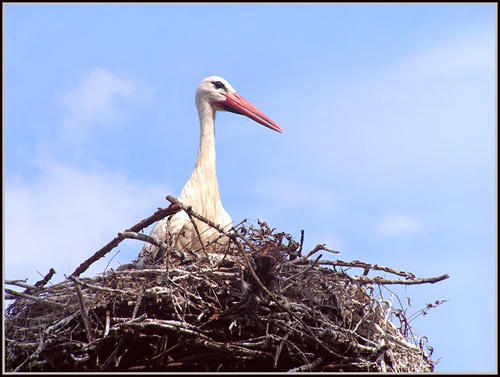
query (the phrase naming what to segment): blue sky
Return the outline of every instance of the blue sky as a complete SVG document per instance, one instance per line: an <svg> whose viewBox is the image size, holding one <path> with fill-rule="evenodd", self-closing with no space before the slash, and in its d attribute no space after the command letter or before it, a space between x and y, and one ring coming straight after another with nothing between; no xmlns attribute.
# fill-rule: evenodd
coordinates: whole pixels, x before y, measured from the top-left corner
<svg viewBox="0 0 500 377"><path fill-rule="evenodd" d="M33 284L53 266L58 282L118 233L168 204L165 195L177 196L193 170L199 139L199 129L193 91L206 76L219 75L228 80L238 92L283 128L281 135L233 113L220 113L217 118L217 170L222 201L234 220L259 219L298 238L304 228L306 250L320 243L341 251L337 259L377 263L425 277L449 274L451 278L438 284L394 289L402 302L411 297L410 315L438 299L450 301L411 322L419 336L427 336L439 372L492 372L497 370L497 242L496 227L497 87L496 4L403 5L8 5L4 8L4 176L4 271L6 279L26 279ZM127 240L107 258L92 266L87 277L135 259L142 244Z"/></svg>

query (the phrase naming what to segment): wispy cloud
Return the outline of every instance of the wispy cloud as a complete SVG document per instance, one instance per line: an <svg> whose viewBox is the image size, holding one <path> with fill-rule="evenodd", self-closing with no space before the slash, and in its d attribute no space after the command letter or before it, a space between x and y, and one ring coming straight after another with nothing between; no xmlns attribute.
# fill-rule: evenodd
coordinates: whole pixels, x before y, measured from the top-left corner
<svg viewBox="0 0 500 377"><path fill-rule="evenodd" d="M125 76L114 73L102 68L96 68L89 72L78 82L72 85L68 92L61 96L61 104L64 110L64 118L61 130L61 135L64 142L84 142L91 133L99 127L109 127L124 119L126 115L124 104L128 101L135 100L150 96L149 90L144 85Z"/></svg>
<svg viewBox="0 0 500 377"><path fill-rule="evenodd" d="M434 178L446 176L450 179L460 179L466 170L475 171L478 165L484 163L485 155L494 158L495 119L494 115L495 85L493 80L495 63L493 43L494 33L474 32L451 39L437 40L434 45L405 57L387 61L383 68L374 72L369 79L355 80L343 88L332 90L331 86L314 94L306 95L299 116L300 123L314 124L314 131L307 127L297 126L294 131L295 143L300 143L301 153L292 154L289 158L301 163L302 155L307 155L311 171L318 171L317 175L324 177L330 175L337 188L343 182L337 178L348 174L353 190L376 189L382 185L393 187L405 181L405 190L428 184L437 185L445 180ZM302 109L313 107L305 101L314 97L316 112L305 112ZM328 102L318 105L317 98L327 98Z"/></svg>
<svg viewBox="0 0 500 377"><path fill-rule="evenodd" d="M89 135L100 127L108 127L127 117L130 102L144 101L144 95L149 93L145 85L103 69L95 69L85 76L61 97L65 114L58 127L59 137L38 144L38 148L31 158L34 163L34 174L29 177L22 177L11 174L5 182L5 269L10 278L37 278L36 271L45 274L51 268L55 268L58 274L55 280L63 279L63 274L69 274L82 262L114 237L118 232L148 216L159 206L159 202L169 190L150 183L132 179L120 172L105 167L90 154L82 154L83 159L73 159L79 150L85 149ZM102 272L106 260L93 266L94 272ZM128 260L134 259L140 248L138 243L134 255L128 256Z"/></svg>
<svg viewBox="0 0 500 377"><path fill-rule="evenodd" d="M254 188L254 192L262 196L272 199L276 205L290 205L299 206L303 204L307 206L313 206L322 209L328 209L332 208L333 201L332 196L312 185L305 183L289 182L277 180L272 180L263 182Z"/></svg>
<svg viewBox="0 0 500 377"><path fill-rule="evenodd" d="M46 274L50 268L55 268L58 273L58 280L62 279L64 274L70 273L82 262L123 230L151 214L158 206L158 199L164 195L164 188L134 181L119 173L107 171L84 172L76 167L48 160L40 172L39 179L32 181L21 180L7 181L5 185L5 269L10 278L34 278L36 270ZM137 253L141 247L137 244ZM129 259L136 257L132 255Z"/></svg>
<svg viewBox="0 0 500 377"><path fill-rule="evenodd" d="M454 38L443 42L436 46L418 55L412 57L407 61L403 61L401 67L406 71L417 73L426 78L457 76L472 73L486 73L495 71L495 33L489 30L478 30L470 33L465 33Z"/></svg>
<svg viewBox="0 0 500 377"><path fill-rule="evenodd" d="M383 219L379 223L376 227L376 232L379 236L388 237L406 237L414 235L422 231L423 229L421 223L416 219L408 215L400 213L394 213L388 215Z"/></svg>

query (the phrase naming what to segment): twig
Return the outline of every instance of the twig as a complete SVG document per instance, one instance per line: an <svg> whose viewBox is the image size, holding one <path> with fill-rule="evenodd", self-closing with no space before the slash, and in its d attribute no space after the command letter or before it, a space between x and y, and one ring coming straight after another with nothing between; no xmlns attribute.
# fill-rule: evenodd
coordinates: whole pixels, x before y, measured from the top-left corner
<svg viewBox="0 0 500 377"><path fill-rule="evenodd" d="M149 360L151 362L159 359L171 353L178 348L184 345L184 343L183 341L179 341L179 342L175 344L171 347L167 349L156 355Z"/></svg>
<svg viewBox="0 0 500 377"><path fill-rule="evenodd" d="M9 289L5 289L5 294L6 292L5 299L23 298L35 301L36 302L42 302L57 306L58 307L65 307L66 305L47 299L40 297L27 294L19 292Z"/></svg>
<svg viewBox="0 0 500 377"><path fill-rule="evenodd" d="M104 337L106 337L109 333L111 318L110 316L111 314L109 310L106 310L106 316L104 332Z"/></svg>
<svg viewBox="0 0 500 377"><path fill-rule="evenodd" d="M116 361L116 356L123 342L123 338L120 338L111 354L109 356L102 365L99 366L100 371L105 371L107 367L111 362L114 358Z"/></svg>
<svg viewBox="0 0 500 377"><path fill-rule="evenodd" d="M72 353L70 353L70 357L76 362L84 363L90 359L90 357L88 353L86 353L81 356L77 356Z"/></svg>
<svg viewBox="0 0 500 377"><path fill-rule="evenodd" d="M383 329L376 323L373 323L374 326L384 339L394 344L396 344L404 348L410 348L414 350L420 350L418 347L406 341L401 334L399 334L401 339L398 339L394 336L388 333Z"/></svg>
<svg viewBox="0 0 500 377"><path fill-rule="evenodd" d="M195 336L195 338L203 339L213 341L209 337L195 330L193 326L186 322L182 322L173 320L147 319L149 318L142 319L140 317L134 320L128 320L124 322L119 325L121 327L130 327L142 329L147 328L155 328L178 331L182 333ZM111 330L118 330L114 325Z"/></svg>
<svg viewBox="0 0 500 377"><path fill-rule="evenodd" d="M262 355L268 357L271 355L268 352L255 350L251 350L244 347L237 346L230 343L224 343L211 340L203 338L204 339L196 340L196 343L201 344L209 348L219 350L223 350L231 352L240 353L244 355L252 355L250 356Z"/></svg>
<svg viewBox="0 0 500 377"><path fill-rule="evenodd" d="M156 246L165 252L169 252L173 254L177 257L181 259L185 259L185 255L181 252L175 249L169 249L167 244L164 242L159 242L152 237L148 235L141 233L130 231L119 232L118 234L120 237L140 240L152 244Z"/></svg>
<svg viewBox="0 0 500 377"><path fill-rule="evenodd" d="M292 332L290 331L282 338L276 352L274 359L273 367L276 368L277 366L278 360L281 354L282 349L285 343Z"/></svg>
<svg viewBox="0 0 500 377"><path fill-rule="evenodd" d="M79 283L76 278L72 278L74 279L74 284L78 300L80 312L81 315L84 323L86 333L89 343L92 342L93 337L92 336L89 319L86 311L84 298L81 290L80 287Z"/></svg>
<svg viewBox="0 0 500 377"><path fill-rule="evenodd" d="M187 206L180 202L175 198L169 195L165 198L169 201L174 205L176 205L186 212L188 215L190 214L196 218L204 222L221 233L230 238L230 234L224 229L219 225L192 210L192 206Z"/></svg>
<svg viewBox="0 0 500 377"><path fill-rule="evenodd" d="M46 328L44 332L45 334L49 334L55 332L55 330L56 330L64 326L70 322L77 317L79 312L77 310L76 312L69 316L64 318L52 325Z"/></svg>
<svg viewBox="0 0 500 377"><path fill-rule="evenodd" d="M136 316L138 311L144 295L144 287L145 283L143 283L143 284L137 298L135 306L132 314L131 319L134 319Z"/></svg>
<svg viewBox="0 0 500 377"><path fill-rule="evenodd" d="M327 248L325 244L320 244L322 245L318 245L305 256L304 255L304 259L307 259L318 251L322 250L337 254L340 252L338 251Z"/></svg>
<svg viewBox="0 0 500 377"><path fill-rule="evenodd" d="M26 282L25 280L11 280L5 279L4 281L6 285L12 285L24 288L28 288L24 291L26 294L26 290L35 290L36 288L35 286L27 283Z"/></svg>
<svg viewBox="0 0 500 377"><path fill-rule="evenodd" d="M437 300L434 304L429 303L425 306L427 307L416 312L409 317L407 319L408 324L414 320L421 315L427 315L427 312L431 309L435 308L449 301L447 300L440 300L442 301Z"/></svg>
<svg viewBox="0 0 500 377"><path fill-rule="evenodd" d="M316 368L324 360L322 359L324 358L320 357L308 364L288 370L288 372L312 372L314 368Z"/></svg>
<svg viewBox="0 0 500 377"><path fill-rule="evenodd" d="M47 284L56 272L53 268L50 268L49 272L45 275L43 279L35 283L35 289L37 288L41 288ZM31 293L31 292L30 288L28 288L23 292L26 293Z"/></svg>
<svg viewBox="0 0 500 377"><path fill-rule="evenodd" d="M24 366L30 362L34 360L39 356L43 349L44 341L44 336L42 332L39 342L38 346L34 353L32 354L27 358L17 367L13 370L13 372L17 372L21 371Z"/></svg>
<svg viewBox="0 0 500 377"><path fill-rule="evenodd" d="M415 278L415 275L411 273L396 270L376 264L371 264L363 262L357 261L346 262L339 260L334 261L326 260L321 260L317 263L320 265L325 265L346 267L367 269L376 270L387 272L397 275L405 277L411 279ZM308 259L301 258L290 262L296 264L301 264L308 263Z"/></svg>
<svg viewBox="0 0 500 377"><path fill-rule="evenodd" d="M323 255L319 255L315 261L309 266L303 270L287 278L282 282L285 283L290 280L295 278L307 272L316 266L316 265L318 261L322 256ZM283 289L285 290L289 287L287 286Z"/></svg>
<svg viewBox="0 0 500 377"><path fill-rule="evenodd" d="M172 203L178 205L181 209L215 229L220 233L230 239L237 237L241 239L254 251L258 251L253 244L250 243L244 236L238 233L233 227L230 232L226 230L219 225L199 214L192 210L192 208L183 204L173 197L169 195L165 198Z"/></svg>
<svg viewBox="0 0 500 377"><path fill-rule="evenodd" d="M425 278L419 278L403 280L397 279L392 280L388 279L384 279L380 277L368 278L363 275L358 277L354 276L349 277L354 281L365 284L393 285L395 284L400 285L412 285L423 284L428 283L433 284L449 278L450 277L446 274L437 277Z"/></svg>
<svg viewBox="0 0 500 377"><path fill-rule="evenodd" d="M197 238L202 247L203 252L206 258L207 257L208 259L208 254L204 243L202 240L201 235L198 229L198 227L194 219L193 218L191 208L193 207L189 207L190 211L187 211L188 216L194 228L197 235ZM193 243L196 239L196 238L190 241L190 243Z"/></svg>
<svg viewBox="0 0 500 377"><path fill-rule="evenodd" d="M107 292L115 294L126 294L135 296L137 293L133 291L119 290L121 289L103 287L87 283L79 279L70 276L69 279L80 284L81 286L89 288L100 291Z"/></svg>
<svg viewBox="0 0 500 377"><path fill-rule="evenodd" d="M301 257L303 248L304 238L305 233L304 230L301 230L300 232L301 234L299 244L298 253L298 257Z"/></svg>

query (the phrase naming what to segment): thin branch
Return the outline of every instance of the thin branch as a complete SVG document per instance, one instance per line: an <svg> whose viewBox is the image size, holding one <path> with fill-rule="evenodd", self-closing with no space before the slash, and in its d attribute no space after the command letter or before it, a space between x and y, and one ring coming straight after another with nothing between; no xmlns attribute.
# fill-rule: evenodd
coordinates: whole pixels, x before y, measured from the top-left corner
<svg viewBox="0 0 500 377"><path fill-rule="evenodd" d="M301 257L303 248L304 238L305 232L304 230L300 230L301 234L299 244L298 253L298 257Z"/></svg>
<svg viewBox="0 0 500 377"><path fill-rule="evenodd" d="M115 294L122 294L137 295L137 293L133 291L120 290L118 289L99 286L87 283L79 279L69 276L71 277L67 278L75 282L76 282L82 286L96 290L101 291L107 292Z"/></svg>
<svg viewBox="0 0 500 377"><path fill-rule="evenodd" d="M258 251L254 245L247 240L244 236L237 232L233 227L230 232L221 227L220 225L216 224L210 220L192 210L192 208L183 204L173 197L169 195L165 198L172 203L178 205L183 210L189 214L202 221L216 230L223 235L231 239L237 237L241 239L254 251Z"/></svg>
<svg viewBox="0 0 500 377"><path fill-rule="evenodd" d="M326 265L343 267L358 268L377 270L382 271L401 276L411 279L415 278L414 274L402 271L400 271L390 268L382 266L378 264L371 264L359 261L346 262L339 260L332 261L328 260L321 260L317 263L320 265ZM290 263L297 264L310 263L306 258L300 258Z"/></svg>
<svg viewBox="0 0 500 377"><path fill-rule="evenodd" d="M395 285L393 284L402 285L411 285L424 284L428 283L432 284L448 279L449 275L445 274L437 277L425 278L419 278L403 280L397 279L389 280L391 279L384 279L380 277L371 278L367 278L367 277L363 275L358 277L351 277L352 280L357 282L362 283L385 285Z"/></svg>
<svg viewBox="0 0 500 377"><path fill-rule="evenodd" d="M318 251L322 250L337 254L340 252L338 251L327 248L325 244L320 244L322 245L318 245L303 258L306 259L307 259Z"/></svg>
<svg viewBox="0 0 500 377"><path fill-rule="evenodd" d="M23 298L35 301L36 302L42 302L47 303L60 307L65 307L66 305L53 301L49 299L45 299L37 296L30 295L12 290L10 289L5 289L5 294L6 292L5 298L8 299Z"/></svg>
<svg viewBox="0 0 500 377"><path fill-rule="evenodd" d="M109 330L110 326L111 318L110 316L111 314L109 310L106 310L106 316L104 332L104 337L105 337L109 334Z"/></svg>
<svg viewBox="0 0 500 377"><path fill-rule="evenodd" d="M169 195L165 198L169 201L174 205L177 205L189 215L190 214L196 218L204 222L213 228L217 230L222 234L226 235L228 237L232 236L228 233L228 232L219 225L215 223L203 216L198 214L194 211L193 211L191 206L187 206L180 202L175 198Z"/></svg>
<svg viewBox="0 0 500 377"><path fill-rule="evenodd" d="M193 218L192 213L194 211L188 211L187 213L192 224L194 228L197 235L197 240L198 239L200 244L201 244L204 255L208 258L208 254L204 243L202 240L201 235L199 231L196 223ZM192 243L193 243L196 239L195 237L194 239L189 242ZM189 207L190 209L192 208L190 207Z"/></svg>
<svg viewBox="0 0 500 377"><path fill-rule="evenodd" d="M45 275L43 279L35 283L35 287L37 288L41 288L47 284L56 272L53 268L50 268L49 272ZM23 292L26 293L31 293L30 290L30 288L28 288Z"/></svg>
<svg viewBox="0 0 500 377"><path fill-rule="evenodd" d="M309 372L313 371L313 369L320 365L323 360L322 357L320 357L308 364L295 368L289 370L288 372Z"/></svg>
<svg viewBox="0 0 500 377"><path fill-rule="evenodd" d="M167 244L164 242L158 242L152 237L148 235L141 233L130 231L126 231L118 233L118 235L124 238L140 240L151 244L158 247L165 252L170 252L176 257L181 259L185 259L185 255L181 252L175 249L169 249Z"/></svg>
<svg viewBox="0 0 500 377"><path fill-rule="evenodd" d="M38 357L43 350L44 340L44 336L42 332L39 342L38 346L34 353L32 354L21 363L18 367L13 370L13 372L17 372L21 371L24 366Z"/></svg>
<svg viewBox="0 0 500 377"><path fill-rule="evenodd" d="M274 358L273 367L276 368L277 366L278 360L280 356L282 349L289 336L290 336L292 332L290 331L282 338L278 347L275 354Z"/></svg>
<svg viewBox="0 0 500 377"><path fill-rule="evenodd" d="M290 280L295 278L307 272L316 266L317 263L322 256L323 255L319 255L315 261L309 266L303 270L287 278L282 282L285 283ZM289 287L288 286L284 288L285 290Z"/></svg>
<svg viewBox="0 0 500 377"><path fill-rule="evenodd" d="M132 314L131 319L135 319L136 316L143 298L144 296L144 282L143 284L137 298L135 306Z"/></svg>
<svg viewBox="0 0 500 377"><path fill-rule="evenodd" d="M25 280L10 280L6 279L4 281L6 285L12 285L20 287L29 289L30 290L35 290L36 288L35 286L27 283L26 282ZM26 292L25 290L24 292Z"/></svg>
<svg viewBox="0 0 500 377"><path fill-rule="evenodd" d="M87 337L89 343L92 342L93 337L92 336L90 325L90 322L86 311L84 298L78 282L75 278L74 283L75 289L77 294L80 312L81 315L83 320Z"/></svg>
<svg viewBox="0 0 500 377"><path fill-rule="evenodd" d="M55 330L56 330L64 326L70 322L77 317L79 312L77 310L76 312L69 316L64 318L52 325L46 328L44 332L45 334L49 334L55 332Z"/></svg>

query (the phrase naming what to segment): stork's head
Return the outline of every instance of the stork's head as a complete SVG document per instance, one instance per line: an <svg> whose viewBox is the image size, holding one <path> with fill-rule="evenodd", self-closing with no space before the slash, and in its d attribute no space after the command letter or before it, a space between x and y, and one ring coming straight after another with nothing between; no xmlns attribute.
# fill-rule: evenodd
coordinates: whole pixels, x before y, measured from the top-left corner
<svg viewBox="0 0 500 377"><path fill-rule="evenodd" d="M208 103L215 111L227 111L246 116L255 121L269 128L278 132L284 132L280 127L237 93L231 85L223 78L216 76L210 76L202 81L196 92L196 102L199 109L203 103Z"/></svg>

